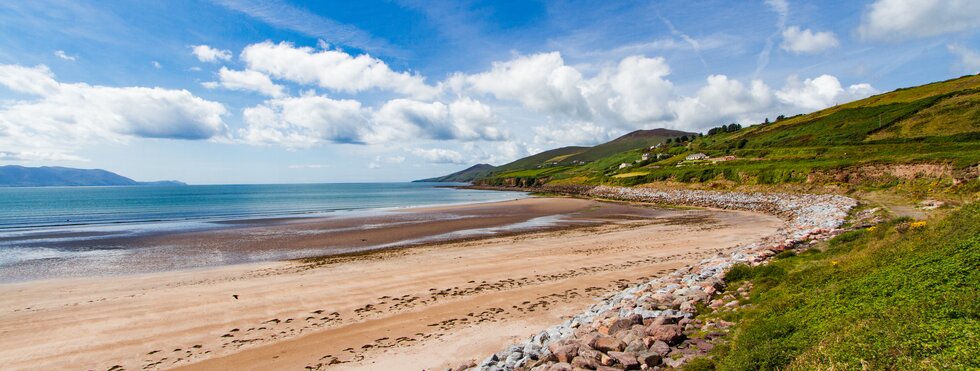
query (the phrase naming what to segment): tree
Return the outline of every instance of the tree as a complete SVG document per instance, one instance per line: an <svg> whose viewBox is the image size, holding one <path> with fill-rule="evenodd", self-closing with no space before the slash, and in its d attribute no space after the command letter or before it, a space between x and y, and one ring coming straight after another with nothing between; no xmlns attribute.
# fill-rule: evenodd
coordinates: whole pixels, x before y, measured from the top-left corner
<svg viewBox="0 0 980 371"><path fill-rule="evenodd" d="M763 124L766 125L770 124L769 118L767 117L766 117Z"/></svg>
<svg viewBox="0 0 980 371"><path fill-rule="evenodd" d="M747 139L743 138L739 140L736 147L738 148L736 149L741 149L745 147L748 141Z"/></svg>

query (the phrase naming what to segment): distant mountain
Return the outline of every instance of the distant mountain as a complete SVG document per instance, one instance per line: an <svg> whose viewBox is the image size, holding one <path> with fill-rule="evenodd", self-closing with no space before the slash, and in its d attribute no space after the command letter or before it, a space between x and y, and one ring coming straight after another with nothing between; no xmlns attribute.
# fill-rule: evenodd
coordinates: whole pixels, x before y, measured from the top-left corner
<svg viewBox="0 0 980 371"><path fill-rule="evenodd" d="M586 162L595 161L616 154L632 150L646 148L664 142L668 139L677 138L684 136L692 137L698 134L695 133L661 128L649 130L637 130L624 135L611 141L591 147L584 151L567 158L566 161L582 161Z"/></svg>
<svg viewBox="0 0 980 371"><path fill-rule="evenodd" d="M523 158L497 167L496 172L500 172L534 168L540 165L549 163L560 162L570 157L586 151L591 147L568 146L570 147L563 147L546 151Z"/></svg>
<svg viewBox="0 0 980 371"><path fill-rule="evenodd" d="M185 185L184 183L175 181L140 182L102 169L81 169L61 167L27 167L10 165L8 166L0 166L0 187L32 187L55 186L126 186L149 185L164 185L168 186Z"/></svg>
<svg viewBox="0 0 980 371"><path fill-rule="evenodd" d="M413 181L416 182L469 182L479 178L483 178L497 167L487 164L478 164L466 169L444 176L418 180Z"/></svg>
<svg viewBox="0 0 980 371"><path fill-rule="evenodd" d="M425 179L419 181L452 181L469 182L507 172L534 169L557 166L578 165L602 159L612 155L628 151L647 148L666 141L667 139L678 138L683 136L694 137L695 133L659 128L650 130L637 130L605 143L592 147L573 146L557 148L539 153L496 167L485 164L477 165L459 172L440 177Z"/></svg>

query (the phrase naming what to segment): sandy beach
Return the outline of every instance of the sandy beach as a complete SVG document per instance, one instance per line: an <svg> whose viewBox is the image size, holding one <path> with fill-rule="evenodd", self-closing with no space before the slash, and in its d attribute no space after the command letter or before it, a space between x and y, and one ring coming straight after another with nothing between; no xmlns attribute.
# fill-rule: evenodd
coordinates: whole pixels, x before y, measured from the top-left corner
<svg viewBox="0 0 980 371"><path fill-rule="evenodd" d="M367 230L336 231L340 226L324 227L340 221L286 221L219 231L155 237L145 243L193 246L232 246L250 251L342 247L345 255L295 261L265 262L159 272L0 284L0 357L5 369L74 369L121 370L185 368L190 369L439 369L482 357L583 310L601 297L634 282L656 276L730 248L771 234L784 224L780 219L757 213L698 209L662 209L567 198L533 198L499 203L406 210L417 215L473 215L464 219L437 218ZM559 222L482 237L459 231L486 230L551 216L562 216ZM364 252L356 248L409 239L417 241L411 247ZM329 239L312 231L318 228L335 230Z"/></svg>

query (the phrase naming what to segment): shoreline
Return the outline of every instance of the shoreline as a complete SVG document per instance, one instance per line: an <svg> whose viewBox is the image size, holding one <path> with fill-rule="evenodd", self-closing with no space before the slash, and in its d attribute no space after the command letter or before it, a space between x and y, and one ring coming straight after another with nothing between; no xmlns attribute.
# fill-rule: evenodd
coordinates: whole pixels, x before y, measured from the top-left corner
<svg viewBox="0 0 980 371"><path fill-rule="evenodd" d="M540 197L526 197L514 200L375 210L354 215L263 220L236 224L215 229L162 232L145 235L94 235L84 239L50 242L43 238L22 239L41 247L26 245L17 249L53 250L54 258L46 257L4 265L0 271L0 284L63 277L83 277L133 274L241 264L268 261L284 261L337 255L398 247L409 247L433 242L462 240L527 231L595 224L607 221L608 215L588 211L588 202L579 201L556 203ZM107 266L98 261L102 252L115 255L109 257L117 266ZM178 255L181 260L167 259ZM55 274L44 274L48 269Z"/></svg>
<svg viewBox="0 0 980 371"><path fill-rule="evenodd" d="M858 201L847 197L831 195L721 192L601 186L568 188L564 191L589 197L658 203L676 203L760 212L782 217L787 223L777 233L676 270L668 275L631 285L566 320L551 326L479 361L458 364L454 369L509 370L516 369L545 370L606 367L610 370L659 367L679 368L689 361L705 355L714 345L715 335L728 331L729 323L701 323L697 317L700 305L708 305L712 308L737 306L737 299L729 294L720 299L718 293L725 289L725 276L728 269L736 264L758 265L765 263L779 252L801 250L845 232L841 228Z"/></svg>
<svg viewBox="0 0 980 371"><path fill-rule="evenodd" d="M606 221L568 230L537 231L415 246L311 261L275 262L131 276L29 282L0 285L0 321L6 337L0 341L0 357L12 365L58 368L70 365L106 369L118 365L126 369L162 369L183 366L202 369L216 365L299 368L340 361L343 369L370 368L382 362L421 362L429 367L445 366L481 356L581 310L640 277L654 277L747 240L774 232L783 222L775 218L754 213L708 210L667 210L568 198L537 198L565 204L588 204L597 207L584 220L605 212ZM317 361L329 354L333 359ZM278 354L287 349L288 358Z"/></svg>

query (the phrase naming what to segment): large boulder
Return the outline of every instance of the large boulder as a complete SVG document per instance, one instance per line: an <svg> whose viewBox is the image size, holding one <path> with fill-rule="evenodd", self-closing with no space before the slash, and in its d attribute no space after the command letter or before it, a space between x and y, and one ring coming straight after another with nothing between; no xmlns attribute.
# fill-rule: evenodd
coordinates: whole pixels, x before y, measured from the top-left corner
<svg viewBox="0 0 980 371"><path fill-rule="evenodd" d="M612 337L606 336L602 336L596 339L594 348L598 350L603 352L616 351L621 351L627 346L622 340Z"/></svg>
<svg viewBox="0 0 980 371"><path fill-rule="evenodd" d="M638 362L649 367L654 367L658 366L662 362L663 356L655 352L652 351L640 353L637 357Z"/></svg>
<svg viewBox="0 0 980 371"><path fill-rule="evenodd" d="M640 364L635 353L621 352L610 352L607 354L612 358L621 366L626 370L634 370L640 368Z"/></svg>
<svg viewBox="0 0 980 371"><path fill-rule="evenodd" d="M662 341L671 345L679 343L684 337L681 326L676 324L666 325L659 325L653 324L647 328L647 335L657 341Z"/></svg>
<svg viewBox="0 0 980 371"><path fill-rule="evenodd" d="M549 351L554 355L558 362L563 363L570 363L574 357L578 355L579 344L575 343L554 343L549 346Z"/></svg>

